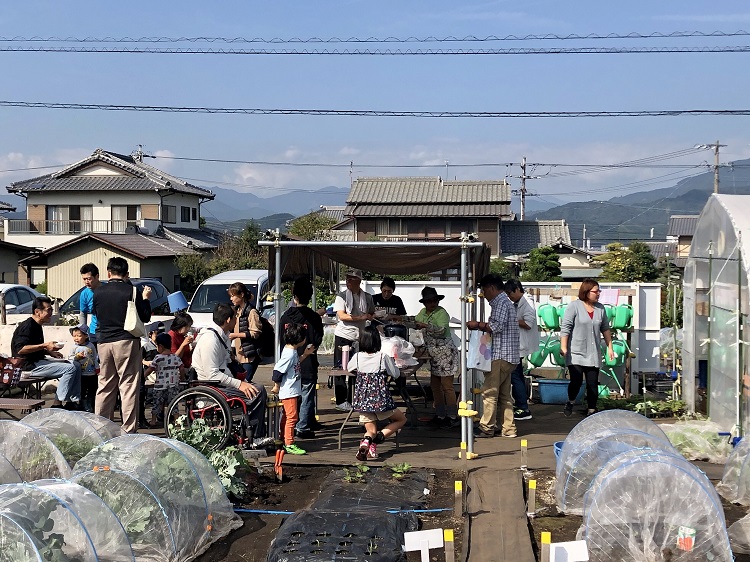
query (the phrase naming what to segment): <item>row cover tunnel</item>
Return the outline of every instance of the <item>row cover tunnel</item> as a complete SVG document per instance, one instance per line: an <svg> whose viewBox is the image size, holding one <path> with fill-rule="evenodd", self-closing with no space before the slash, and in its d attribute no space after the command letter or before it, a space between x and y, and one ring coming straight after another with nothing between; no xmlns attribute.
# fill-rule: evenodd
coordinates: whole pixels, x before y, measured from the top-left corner
<svg viewBox="0 0 750 562"><path fill-rule="evenodd" d="M21 422L0 420L0 562L93 561L183 562L195 558L217 540L242 525L227 497L215 470L202 454L182 442L145 435L120 435L119 427L108 420L89 414L50 409L31 414Z"/></svg>

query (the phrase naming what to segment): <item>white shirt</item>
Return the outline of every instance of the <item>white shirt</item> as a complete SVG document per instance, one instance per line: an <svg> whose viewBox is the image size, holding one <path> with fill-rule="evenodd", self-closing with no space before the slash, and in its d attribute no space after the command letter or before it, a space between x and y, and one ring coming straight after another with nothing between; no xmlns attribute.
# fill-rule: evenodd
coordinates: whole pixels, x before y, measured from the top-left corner
<svg viewBox="0 0 750 562"><path fill-rule="evenodd" d="M220 381L220 384L239 389L241 381L223 371L230 360L229 348L230 344L228 337L221 327L212 322L209 326L202 328L197 338L192 357L192 365L195 369L199 380L213 380Z"/></svg>
<svg viewBox="0 0 750 562"><path fill-rule="evenodd" d="M381 352L371 354L363 352L357 352L350 360L348 364L348 370L351 372L359 371L363 373L377 373L384 369L392 378L398 378L400 375L400 371L394 362L393 358Z"/></svg>
<svg viewBox="0 0 750 562"><path fill-rule="evenodd" d="M299 359L296 348L284 345L279 361L275 365L273 370L283 373L278 395L279 399L286 399L301 396L301 389L300 366Z"/></svg>
<svg viewBox="0 0 750 562"><path fill-rule="evenodd" d="M360 299L359 295L353 295L351 310L347 310L346 299L346 290L339 293L336 298L333 307L334 313L343 312L348 313L353 316L359 316L365 314L373 314L375 310L374 302L371 295L362 289L359 290L365 294L363 294L366 310L360 310ZM336 325L334 331L334 335L352 341L358 341L360 329L366 326L366 320L356 321L346 321L340 320Z"/></svg>
<svg viewBox="0 0 750 562"><path fill-rule="evenodd" d="M523 320L531 329L529 330L519 327L519 357L525 357L538 350L540 341L536 313L533 301L524 294L515 305L518 320Z"/></svg>

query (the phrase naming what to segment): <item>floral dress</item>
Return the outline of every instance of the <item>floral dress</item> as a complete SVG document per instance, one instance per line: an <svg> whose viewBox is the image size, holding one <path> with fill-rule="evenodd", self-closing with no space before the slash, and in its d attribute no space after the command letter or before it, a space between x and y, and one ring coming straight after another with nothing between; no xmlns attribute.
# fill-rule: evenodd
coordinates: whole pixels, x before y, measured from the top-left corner
<svg viewBox="0 0 750 562"><path fill-rule="evenodd" d="M424 337L426 349L431 358L431 375L441 377L452 377L459 372L460 363L458 350L451 337L449 326L449 315L443 307L438 306L432 313L428 313L424 307L415 318L416 321L430 325L429 328L424 329Z"/></svg>
<svg viewBox="0 0 750 562"><path fill-rule="evenodd" d="M358 370L356 372L356 382L353 395L352 406L355 411L370 413L385 412L396 409L396 406L388 387L388 374L383 363L383 356L380 352L379 369L375 372L365 372Z"/></svg>

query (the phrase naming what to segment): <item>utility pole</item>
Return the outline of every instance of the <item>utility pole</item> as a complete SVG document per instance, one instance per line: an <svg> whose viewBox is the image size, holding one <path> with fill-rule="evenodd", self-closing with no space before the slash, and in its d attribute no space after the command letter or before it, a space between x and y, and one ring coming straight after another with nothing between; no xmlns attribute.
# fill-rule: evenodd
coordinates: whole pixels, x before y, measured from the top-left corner
<svg viewBox="0 0 750 562"><path fill-rule="evenodd" d="M525 220L525 208L526 186L526 178L527 180L526 171L526 157L524 156L521 163L521 187L520 191L521 203L521 221Z"/></svg>
<svg viewBox="0 0 750 562"><path fill-rule="evenodd" d="M725 147L728 145L723 145L717 140L715 144L704 144L698 145L694 148L709 149L713 149L714 151L714 186L713 193L719 193L719 150L721 147Z"/></svg>

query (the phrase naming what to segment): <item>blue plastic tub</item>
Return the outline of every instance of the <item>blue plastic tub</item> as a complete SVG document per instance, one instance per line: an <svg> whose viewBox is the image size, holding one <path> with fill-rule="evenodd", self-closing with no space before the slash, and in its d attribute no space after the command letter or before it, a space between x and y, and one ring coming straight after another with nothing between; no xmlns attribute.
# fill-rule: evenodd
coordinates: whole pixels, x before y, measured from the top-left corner
<svg viewBox="0 0 750 562"><path fill-rule="evenodd" d="M560 457L561 453L564 443L564 441L556 441L558 442L554 442L553 446L554 454L557 462L558 461L559 462Z"/></svg>
<svg viewBox="0 0 750 562"><path fill-rule="evenodd" d="M541 403L546 404L566 404L568 397L568 385L570 381L566 379L537 379L539 394ZM575 402L580 402L583 398L585 391L585 385L582 385Z"/></svg>

